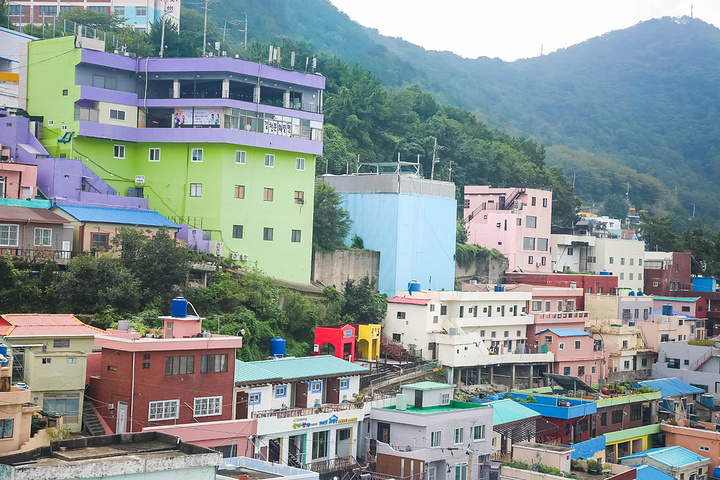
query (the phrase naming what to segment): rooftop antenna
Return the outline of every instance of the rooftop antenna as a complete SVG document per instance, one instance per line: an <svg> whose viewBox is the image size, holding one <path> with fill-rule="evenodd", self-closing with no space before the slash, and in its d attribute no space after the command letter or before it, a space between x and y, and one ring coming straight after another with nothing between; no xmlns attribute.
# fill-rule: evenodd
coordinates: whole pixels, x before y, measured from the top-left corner
<svg viewBox="0 0 720 480"><path fill-rule="evenodd" d="M693 8L694 6L691 2L691 6L690 17L693 18L694 18L693 15Z"/></svg>
<svg viewBox="0 0 720 480"><path fill-rule="evenodd" d="M540 56L543 56L543 52L544 46L545 45L541 44Z"/></svg>

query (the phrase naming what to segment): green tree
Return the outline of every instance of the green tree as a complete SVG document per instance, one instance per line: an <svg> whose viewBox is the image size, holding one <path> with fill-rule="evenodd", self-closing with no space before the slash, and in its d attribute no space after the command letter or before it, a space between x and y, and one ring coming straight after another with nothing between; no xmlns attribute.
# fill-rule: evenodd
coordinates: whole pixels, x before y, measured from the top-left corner
<svg viewBox="0 0 720 480"><path fill-rule="evenodd" d="M10 20L8 14L8 5L7 0L0 0L0 26L10 29L14 28Z"/></svg>
<svg viewBox="0 0 720 480"><path fill-rule="evenodd" d="M62 12L57 16L57 21L61 23L66 20L72 22L96 29L103 32L112 32L118 30L127 19L114 13L103 13L81 8L74 8L70 10Z"/></svg>
<svg viewBox="0 0 720 480"><path fill-rule="evenodd" d="M462 220L458 220L456 227L456 244L466 244L468 239L468 235L466 227Z"/></svg>
<svg viewBox="0 0 720 480"><path fill-rule="evenodd" d="M322 181L318 181L315 185L313 229L313 245L315 249L329 251L340 248L344 245L344 241L350 231L351 223L348 212L341 207L341 197L332 186Z"/></svg>
<svg viewBox="0 0 720 480"><path fill-rule="evenodd" d="M9 255L5 255L0 258L0 303L3 313L18 313L36 311L42 302L44 292L38 278L31 276L30 269L17 268L14 259Z"/></svg>
<svg viewBox="0 0 720 480"><path fill-rule="evenodd" d="M611 218L618 219L622 221L627 217L629 210L627 202L624 196L620 194L610 194L605 197L603 207L603 213Z"/></svg>
<svg viewBox="0 0 720 480"><path fill-rule="evenodd" d="M365 324L376 323L380 323L385 316L387 309L387 296L376 293L376 285L375 280L366 275L357 282L352 279L348 279L344 284L345 298L341 313L342 315L351 317L354 321Z"/></svg>
<svg viewBox="0 0 720 480"><path fill-rule="evenodd" d="M670 252L676 249L677 238L672 229L672 224L669 217L659 217L641 216L640 224L638 228L641 238L645 243L647 251L661 251Z"/></svg>
<svg viewBox="0 0 720 480"><path fill-rule="evenodd" d="M564 172L558 167L551 167L547 172L548 178L553 189L552 202L552 224L563 227L572 227L578 220L578 213L580 206L580 201L575 194L572 184L567 179Z"/></svg>

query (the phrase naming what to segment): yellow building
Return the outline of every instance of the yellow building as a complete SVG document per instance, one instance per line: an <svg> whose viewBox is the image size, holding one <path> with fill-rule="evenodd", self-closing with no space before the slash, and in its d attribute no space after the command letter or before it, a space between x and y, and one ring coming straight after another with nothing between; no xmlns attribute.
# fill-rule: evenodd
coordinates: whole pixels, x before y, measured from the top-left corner
<svg viewBox="0 0 720 480"><path fill-rule="evenodd" d="M378 360L380 356L381 330L381 325L377 324L370 324L366 325L358 325L358 328L356 340L356 346L357 348L356 357L366 359L370 361Z"/></svg>

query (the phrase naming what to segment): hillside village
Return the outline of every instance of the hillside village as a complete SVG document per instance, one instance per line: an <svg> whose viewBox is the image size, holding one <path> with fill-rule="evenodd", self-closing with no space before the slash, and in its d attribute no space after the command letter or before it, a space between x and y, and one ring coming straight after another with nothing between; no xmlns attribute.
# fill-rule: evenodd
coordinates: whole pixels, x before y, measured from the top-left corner
<svg viewBox="0 0 720 480"><path fill-rule="evenodd" d="M330 165L354 141L348 88L316 71L222 56L148 58L108 48L107 38L81 25L46 39L0 27L0 299L0 479L116 479L537 480L610 478L614 480L703 480L720 477L720 294L717 282L690 251L662 250L642 206L620 195L617 219L594 207L582 208L562 170L544 168L544 147L468 121L478 148L496 148L498 161L507 170L481 184L469 158L460 168L438 163L444 147L434 138L429 161L418 154L378 158L388 132L374 132L358 162ZM24 0L9 4L19 24L45 23L59 12ZM127 22L166 21L162 12L115 0ZM358 99L365 73L334 65L352 78ZM401 94L441 110L416 89ZM455 122L465 113L448 108L442 114Z"/></svg>

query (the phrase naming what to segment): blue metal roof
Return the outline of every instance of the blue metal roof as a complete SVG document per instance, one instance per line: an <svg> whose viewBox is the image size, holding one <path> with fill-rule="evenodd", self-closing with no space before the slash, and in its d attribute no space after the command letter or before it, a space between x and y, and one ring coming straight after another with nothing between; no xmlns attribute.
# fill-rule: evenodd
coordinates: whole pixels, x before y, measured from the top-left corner
<svg viewBox="0 0 720 480"><path fill-rule="evenodd" d="M173 228L178 226L154 210L129 209L88 206L66 205L57 205L57 207L73 217L78 221L143 226L158 227L165 226Z"/></svg>
<svg viewBox="0 0 720 480"><path fill-rule="evenodd" d="M627 461L634 459L639 459L647 457L651 458L658 462L671 467L681 467L700 462L709 462L709 459L689 450L679 446L671 446L646 450L641 452L623 457L619 459L623 464L627 465L631 464Z"/></svg>
<svg viewBox="0 0 720 480"><path fill-rule="evenodd" d="M549 328L539 332L535 335L539 335L549 331L550 332L560 337L588 336L591 334L581 329L565 329L553 328Z"/></svg>
<svg viewBox="0 0 720 480"><path fill-rule="evenodd" d="M645 386L661 393L662 397L671 397L695 394L701 394L706 393L703 389L690 385L674 377L670 378L656 379L637 382L636 385Z"/></svg>
<svg viewBox="0 0 720 480"><path fill-rule="evenodd" d="M636 480L675 480L674 477L655 468L651 466L647 465L637 465L636 468Z"/></svg>
<svg viewBox="0 0 720 480"><path fill-rule="evenodd" d="M472 403L479 403L493 406L493 425L495 426L523 421L540 416L538 412L519 403L514 400L508 399L504 399L486 403L478 401L475 398L471 399Z"/></svg>

